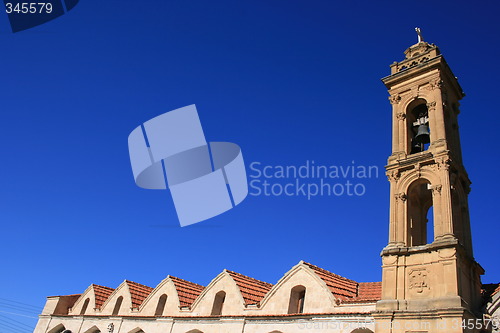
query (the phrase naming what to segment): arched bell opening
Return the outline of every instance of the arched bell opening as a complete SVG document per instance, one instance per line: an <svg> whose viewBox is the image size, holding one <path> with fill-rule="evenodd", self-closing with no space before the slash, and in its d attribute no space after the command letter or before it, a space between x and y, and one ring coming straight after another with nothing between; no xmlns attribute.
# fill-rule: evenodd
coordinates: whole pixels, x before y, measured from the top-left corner
<svg viewBox="0 0 500 333"><path fill-rule="evenodd" d="M407 215L407 242L408 246L417 246L432 243L434 239L434 227L433 200L430 182L424 179L420 179L411 184L408 190Z"/></svg>
<svg viewBox="0 0 500 333"><path fill-rule="evenodd" d="M430 136L429 117L427 103L425 99L416 99L407 108L406 116L408 127L407 131L408 135L408 147L407 151L411 154L419 153L428 149L430 144Z"/></svg>

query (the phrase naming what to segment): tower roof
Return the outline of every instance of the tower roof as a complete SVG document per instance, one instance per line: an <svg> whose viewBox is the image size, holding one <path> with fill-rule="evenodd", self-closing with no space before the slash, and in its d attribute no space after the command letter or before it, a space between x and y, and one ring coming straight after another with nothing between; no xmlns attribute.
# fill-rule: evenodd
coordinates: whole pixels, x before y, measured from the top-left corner
<svg viewBox="0 0 500 333"><path fill-rule="evenodd" d="M406 57L405 60L408 59L414 58L424 54L430 54L432 51L432 57L434 57L441 54L439 48L434 44L430 44L426 42L422 41L409 47L410 48L406 49L404 53Z"/></svg>

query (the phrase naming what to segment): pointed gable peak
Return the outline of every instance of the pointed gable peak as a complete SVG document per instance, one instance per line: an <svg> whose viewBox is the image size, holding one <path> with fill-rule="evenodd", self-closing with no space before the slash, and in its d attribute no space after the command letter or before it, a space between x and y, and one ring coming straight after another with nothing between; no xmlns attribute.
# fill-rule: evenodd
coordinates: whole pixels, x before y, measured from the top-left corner
<svg viewBox="0 0 500 333"><path fill-rule="evenodd" d="M246 305L254 304L258 304L271 289L273 285L269 283L262 281L256 279L233 271L228 270L224 270L224 272L227 272L234 281L239 289Z"/></svg>

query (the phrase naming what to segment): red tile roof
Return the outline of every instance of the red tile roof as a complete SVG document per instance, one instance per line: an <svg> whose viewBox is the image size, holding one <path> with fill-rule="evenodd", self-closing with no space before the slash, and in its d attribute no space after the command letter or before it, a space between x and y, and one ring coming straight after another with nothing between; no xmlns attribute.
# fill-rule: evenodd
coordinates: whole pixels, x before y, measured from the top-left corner
<svg viewBox="0 0 500 333"><path fill-rule="evenodd" d="M334 295L338 298L344 300L352 298L357 296L357 290L358 284L357 282L343 277L318 267L309 263L304 262L304 264L310 268L325 282L327 286Z"/></svg>
<svg viewBox="0 0 500 333"><path fill-rule="evenodd" d="M129 288L132 302L132 308L138 308L144 300L151 292L154 288L147 286L134 282L126 280L127 281L125 281Z"/></svg>
<svg viewBox="0 0 500 333"><path fill-rule="evenodd" d="M101 308L101 307L114 290L115 289L111 288L94 284L92 284L92 287L94 291L95 297L95 307L99 309Z"/></svg>
<svg viewBox="0 0 500 333"><path fill-rule="evenodd" d="M358 284L358 293L356 297L342 301L345 303L356 303L373 302L377 301L381 299L382 286L381 282L362 282Z"/></svg>
<svg viewBox="0 0 500 333"><path fill-rule="evenodd" d="M226 270L236 283L242 295L246 305L254 304L258 304L272 287L273 285L232 271Z"/></svg>
<svg viewBox="0 0 500 333"><path fill-rule="evenodd" d="M367 282L359 283L353 280L348 279L306 262L300 262L304 265L310 268L319 278L323 280L328 288L336 298L345 303L353 303L374 302L381 299L381 282ZM252 305L259 304L273 286L272 284L255 279L233 271L225 270L235 282L239 289L246 305ZM177 291L181 307L190 307L204 289L206 287L172 276L168 276L174 284ZM139 308L143 302L154 289L150 287L131 281L125 280L130 292L133 308ZM95 294L96 304L96 308L101 308L115 289L93 284L92 285ZM483 286L484 294L492 296L500 291L500 284L488 284Z"/></svg>
<svg viewBox="0 0 500 333"><path fill-rule="evenodd" d="M179 299L180 305L182 307L191 306L195 300L203 290L205 287L192 282L187 281L173 276L169 276L173 282L177 291Z"/></svg>

